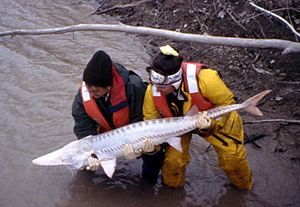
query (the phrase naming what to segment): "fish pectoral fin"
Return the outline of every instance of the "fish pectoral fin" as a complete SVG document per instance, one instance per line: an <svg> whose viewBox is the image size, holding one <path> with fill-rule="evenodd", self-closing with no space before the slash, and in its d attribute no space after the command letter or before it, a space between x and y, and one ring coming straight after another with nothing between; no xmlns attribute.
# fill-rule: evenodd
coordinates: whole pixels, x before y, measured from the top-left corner
<svg viewBox="0 0 300 207"><path fill-rule="evenodd" d="M169 144L174 148L180 152L182 152L181 139L180 137L172 137L167 139L167 143Z"/></svg>
<svg viewBox="0 0 300 207"><path fill-rule="evenodd" d="M102 167L106 175L110 178L112 178L113 175L116 167L116 158L110 158L112 159L100 160L100 162Z"/></svg>

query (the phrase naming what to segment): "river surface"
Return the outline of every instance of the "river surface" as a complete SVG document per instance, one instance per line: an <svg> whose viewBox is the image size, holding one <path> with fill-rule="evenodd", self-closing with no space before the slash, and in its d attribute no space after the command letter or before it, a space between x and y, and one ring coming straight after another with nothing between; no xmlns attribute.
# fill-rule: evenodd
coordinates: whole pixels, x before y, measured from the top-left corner
<svg viewBox="0 0 300 207"><path fill-rule="evenodd" d="M227 178L218 167L214 151L205 152L209 145L199 137L194 137L191 146L192 159L187 171L185 188L180 189L171 189L164 186L159 182L154 186L142 180L140 176L142 164L140 160L129 161L119 160L113 179L107 178L102 170L95 173L85 172L70 172L66 167L44 167L32 165L31 160L58 148L76 139L72 131L73 121L71 114L71 105L81 80L84 67L92 56L98 50L104 50L117 62L138 73L145 79L145 68L150 58L135 37L120 33L98 32L77 32L64 34L33 36L0 37L0 168L0 206L6 207L75 206L102 206L106 207L127 206L284 206L300 206L299 166L288 162L283 158L267 150L258 150L251 145L246 145L250 164L253 171L255 182L253 191L247 192L237 190L229 184ZM1 0L0 15L0 31L16 29L38 29L67 26L82 23L117 23L114 19L107 16L89 16L96 9L93 1L68 0L64 1L52 0Z"/></svg>

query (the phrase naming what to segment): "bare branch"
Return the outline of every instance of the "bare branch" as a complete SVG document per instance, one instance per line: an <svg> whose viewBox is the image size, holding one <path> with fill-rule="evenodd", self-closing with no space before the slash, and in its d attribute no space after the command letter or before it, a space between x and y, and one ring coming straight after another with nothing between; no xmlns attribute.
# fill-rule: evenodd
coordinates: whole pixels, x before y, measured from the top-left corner
<svg viewBox="0 0 300 207"><path fill-rule="evenodd" d="M249 20L252 19L253 19L259 16L264 15L264 13L259 13L261 14L256 14L248 17L244 19L238 21L244 22ZM297 11L297 9L289 7L285 7L287 8L282 8L271 10L269 11L272 12L281 11L288 10L292 10Z"/></svg>
<svg viewBox="0 0 300 207"><path fill-rule="evenodd" d="M220 45L236 47L253 48L258 48L265 49L270 48L283 50L282 54L293 53L300 53L300 43L295 42L286 40L276 39L257 39L243 38L225 37L205 35L201 35L186 33L147 27L133 26L122 24L79 24L70 26L45 29L30 30L22 29L0 32L0 36L30 35L58 34L79 31L109 31L131 33L156 36L163 37L179 41L193 42L204 43L202 44Z"/></svg>
<svg viewBox="0 0 300 207"><path fill-rule="evenodd" d="M279 19L283 22L290 28L293 33L294 33L299 37L300 37L300 33L297 32L294 27L283 18L280 16L260 7L256 5L252 2L249 4L256 8L264 12L266 12L266 13Z"/></svg>
<svg viewBox="0 0 300 207"><path fill-rule="evenodd" d="M296 85L300 84L300 81L276 81L276 83L288 84L292 84Z"/></svg>
<svg viewBox="0 0 300 207"><path fill-rule="evenodd" d="M256 65L252 64L253 69L257 72L262 74L273 75L273 73L262 69L260 68L255 67L255 66Z"/></svg>
<svg viewBox="0 0 300 207"><path fill-rule="evenodd" d="M243 124L252 124L261 123L276 122L280 122L294 124L300 124L300 120L295 120L279 119L267 119L263 120L259 120L249 121L244 121Z"/></svg>
<svg viewBox="0 0 300 207"><path fill-rule="evenodd" d="M292 90L288 91L281 95L281 96L285 96L291 93L299 93L300 91L300 89L295 89L297 90Z"/></svg>

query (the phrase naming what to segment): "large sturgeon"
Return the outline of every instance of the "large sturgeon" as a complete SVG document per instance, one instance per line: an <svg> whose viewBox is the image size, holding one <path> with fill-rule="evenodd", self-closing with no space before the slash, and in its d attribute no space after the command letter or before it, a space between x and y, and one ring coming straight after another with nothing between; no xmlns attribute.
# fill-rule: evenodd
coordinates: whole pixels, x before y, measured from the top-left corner
<svg viewBox="0 0 300 207"><path fill-rule="evenodd" d="M93 136L88 136L82 139L74 141L57 150L33 160L33 164L50 166L57 165L65 165L75 169L81 169L88 164L87 160L93 153L96 154L106 175L111 178L115 170L117 158L123 156L123 149L126 144L131 143L135 149L141 149L145 138L151 139L154 144L157 145L166 142L181 152L180 136L197 128L197 124L198 114L195 106L192 108L187 115L180 117L163 118L151 120L142 121L124 126L108 132ZM234 104L226 106L222 106L207 110L208 116L212 118L219 118L220 116L235 110L243 110L253 115L262 116L262 112L256 107L257 103L266 95L272 91L270 90L266 90L239 104Z"/></svg>

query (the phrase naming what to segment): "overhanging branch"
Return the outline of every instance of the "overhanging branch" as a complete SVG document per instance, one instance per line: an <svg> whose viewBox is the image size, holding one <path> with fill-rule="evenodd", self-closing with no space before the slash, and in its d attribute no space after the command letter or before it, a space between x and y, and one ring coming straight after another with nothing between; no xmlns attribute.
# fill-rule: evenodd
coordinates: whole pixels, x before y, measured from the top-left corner
<svg viewBox="0 0 300 207"><path fill-rule="evenodd" d="M268 14L277 18L287 25L290 30L297 36L300 38L300 33L296 31L296 29L289 23L283 18L280 16L263 8L259 6L258 6L252 2L250 2L250 6L251 5L257 9L262 11Z"/></svg>
<svg viewBox="0 0 300 207"><path fill-rule="evenodd" d="M168 30L147 27L135 26L131 26L123 24L80 24L76 25L45 29L29 30L23 29L19 29L1 32L0 31L0 36L30 35L58 34L79 31L101 31L120 32L137 34L157 36L172 39L178 41L196 42L205 44L218 45L238 47L249 48L272 49L277 49L282 50L282 54L293 53L300 53L300 43L285 40L277 39L258 39L242 38L226 37L203 35L194 34L177 32Z"/></svg>

